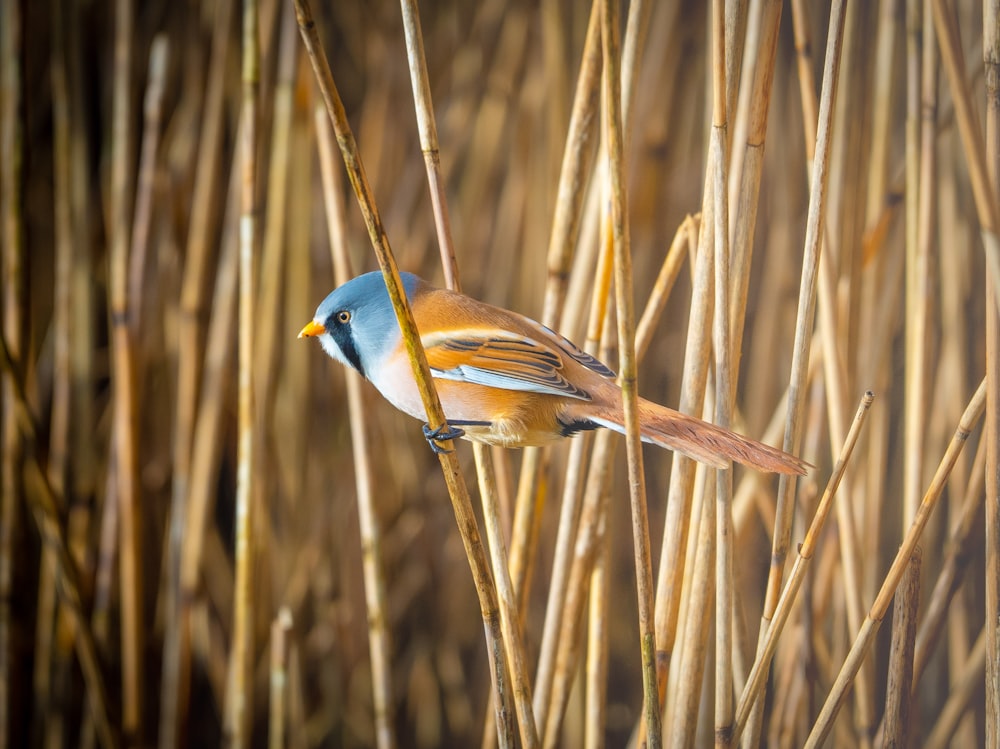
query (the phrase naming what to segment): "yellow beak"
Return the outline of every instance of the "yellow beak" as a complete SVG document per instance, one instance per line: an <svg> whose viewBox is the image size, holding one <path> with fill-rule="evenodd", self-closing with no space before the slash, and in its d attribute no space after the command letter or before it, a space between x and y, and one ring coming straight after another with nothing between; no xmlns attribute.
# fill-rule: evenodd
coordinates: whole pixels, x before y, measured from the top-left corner
<svg viewBox="0 0 1000 749"><path fill-rule="evenodd" d="M325 329L323 325L315 321L311 321L304 326L297 336L298 338L319 336L324 333Z"/></svg>

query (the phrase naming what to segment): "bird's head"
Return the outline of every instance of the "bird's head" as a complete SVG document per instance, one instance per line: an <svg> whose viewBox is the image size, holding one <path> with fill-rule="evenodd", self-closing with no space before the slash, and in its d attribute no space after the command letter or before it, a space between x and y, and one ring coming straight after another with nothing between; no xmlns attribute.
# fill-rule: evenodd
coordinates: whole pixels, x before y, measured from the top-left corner
<svg viewBox="0 0 1000 749"><path fill-rule="evenodd" d="M313 318L299 333L298 337L317 337L325 351L333 358L367 376L388 354L392 353L400 338L399 328L382 275L376 271L359 276L332 291L318 307ZM421 279L410 273L400 273L404 290L411 304Z"/></svg>

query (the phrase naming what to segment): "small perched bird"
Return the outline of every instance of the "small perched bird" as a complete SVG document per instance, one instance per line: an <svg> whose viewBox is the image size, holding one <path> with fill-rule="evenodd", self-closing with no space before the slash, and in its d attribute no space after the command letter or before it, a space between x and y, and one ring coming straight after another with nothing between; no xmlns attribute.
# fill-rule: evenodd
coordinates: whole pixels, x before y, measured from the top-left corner
<svg viewBox="0 0 1000 749"><path fill-rule="evenodd" d="M552 330L524 316L430 284L411 273L400 274L450 430L433 432L424 424L424 434L437 450L436 442L461 436L488 444L515 447L543 445L582 431L603 427L624 433L622 394L611 369ZM330 293L319 306L312 321L301 330L299 337L318 337L325 351L333 358L360 372L395 408L422 420L425 413L382 274L374 271L355 278ZM683 453L696 460L723 469L733 460L761 470L804 475L809 464L791 455L728 430L640 398L639 415L643 441Z"/></svg>

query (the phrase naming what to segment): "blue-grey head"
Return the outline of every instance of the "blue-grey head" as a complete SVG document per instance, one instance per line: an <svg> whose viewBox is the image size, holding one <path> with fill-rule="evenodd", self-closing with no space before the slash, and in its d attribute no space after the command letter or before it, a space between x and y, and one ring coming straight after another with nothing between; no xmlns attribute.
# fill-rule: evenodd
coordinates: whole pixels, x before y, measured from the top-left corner
<svg viewBox="0 0 1000 749"><path fill-rule="evenodd" d="M390 351L400 337L399 328L381 272L376 271L361 275L332 291L318 307L312 321L303 328L298 337L318 337L323 348L331 357L367 376ZM410 273L400 273L406 297L412 302L414 291L424 281Z"/></svg>

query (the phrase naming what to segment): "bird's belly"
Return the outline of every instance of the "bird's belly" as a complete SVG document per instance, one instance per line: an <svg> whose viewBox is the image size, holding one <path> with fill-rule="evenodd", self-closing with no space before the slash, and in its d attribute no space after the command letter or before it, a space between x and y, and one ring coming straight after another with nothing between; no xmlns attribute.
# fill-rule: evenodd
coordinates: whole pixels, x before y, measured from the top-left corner
<svg viewBox="0 0 1000 749"><path fill-rule="evenodd" d="M469 439L489 444L510 447L540 446L555 441L563 435L558 417L565 399L550 395L501 389L472 383L434 378L434 382L448 422L457 422ZM408 362L403 359L404 368L395 363L374 372L371 381L385 398L398 409L422 421L426 421L426 413Z"/></svg>

